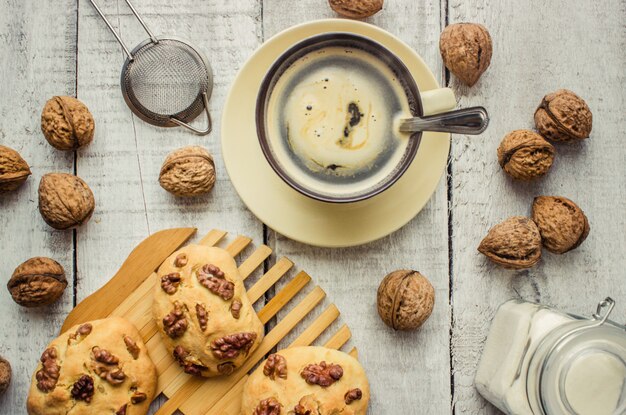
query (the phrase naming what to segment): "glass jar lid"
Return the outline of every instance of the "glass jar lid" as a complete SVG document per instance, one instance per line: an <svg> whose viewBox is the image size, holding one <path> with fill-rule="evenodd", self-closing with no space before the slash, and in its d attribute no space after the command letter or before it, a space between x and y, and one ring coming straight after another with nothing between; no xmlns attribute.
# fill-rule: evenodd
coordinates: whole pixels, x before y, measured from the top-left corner
<svg viewBox="0 0 626 415"><path fill-rule="evenodd" d="M551 341L543 343L545 354L540 369L538 389L541 406L544 414L549 415L565 414L580 415L626 415L626 326L607 320L616 302L608 297L598 305L598 309L591 319L585 319L573 322L554 332Z"/></svg>

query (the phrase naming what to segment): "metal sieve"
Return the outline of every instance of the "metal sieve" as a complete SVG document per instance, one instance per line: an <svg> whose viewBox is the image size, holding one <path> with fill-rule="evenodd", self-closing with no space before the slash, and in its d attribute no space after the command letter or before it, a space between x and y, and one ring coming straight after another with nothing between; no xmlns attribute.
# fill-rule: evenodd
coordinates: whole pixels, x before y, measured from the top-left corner
<svg viewBox="0 0 626 415"><path fill-rule="evenodd" d="M127 57L122 69L121 80L122 93L127 104L133 113L143 120L153 125L164 127L182 126L200 135L205 135L211 132L211 119L208 108L208 102L213 88L213 77L211 68L206 59L198 50L185 41L174 37L155 37L129 0L125 0L131 10L149 36L149 38L130 51L94 0L89 0L124 50ZM208 127L202 130L188 124L203 111L207 113Z"/></svg>

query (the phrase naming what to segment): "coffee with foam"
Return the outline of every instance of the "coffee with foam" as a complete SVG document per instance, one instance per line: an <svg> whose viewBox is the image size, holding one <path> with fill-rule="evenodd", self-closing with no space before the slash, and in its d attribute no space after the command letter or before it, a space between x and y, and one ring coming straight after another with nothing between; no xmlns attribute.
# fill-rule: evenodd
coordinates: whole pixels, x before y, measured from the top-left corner
<svg viewBox="0 0 626 415"><path fill-rule="evenodd" d="M396 75L386 64L370 53L356 48L336 47L327 47L307 53L294 62L281 74L272 91L267 106L267 132L277 158L291 177L309 189L317 190L321 193L342 195L361 192L374 187L395 170L405 153L411 135L399 133L399 119L411 117L407 95Z"/></svg>

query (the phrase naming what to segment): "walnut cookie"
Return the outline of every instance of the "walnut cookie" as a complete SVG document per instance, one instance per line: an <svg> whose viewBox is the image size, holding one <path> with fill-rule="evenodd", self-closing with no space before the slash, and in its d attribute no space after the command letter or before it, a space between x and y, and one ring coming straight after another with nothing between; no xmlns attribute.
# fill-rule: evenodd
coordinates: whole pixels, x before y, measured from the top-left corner
<svg viewBox="0 0 626 415"><path fill-rule="evenodd" d="M264 336L264 327L256 314L248 297L236 264L228 252L219 248L196 245L188 245L173 254L162 264L157 273L158 281L155 288L153 308L153 316L168 350L186 373L197 376L212 377L229 374L242 365L250 354L257 348Z"/></svg>
<svg viewBox="0 0 626 415"><path fill-rule="evenodd" d="M115 317L84 323L73 327L51 342L43 353L33 376L27 402L28 415L65 415L70 412L74 415L103 414L128 415L137 415L146 414L155 393L157 380L156 369L137 329L129 322L121 318Z"/></svg>
<svg viewBox="0 0 626 415"><path fill-rule="evenodd" d="M366 415L370 396L369 384L364 369L358 361L349 355L338 350L310 346L289 348L272 355L251 374L244 387L241 415L329 415L333 414L352 415Z"/></svg>

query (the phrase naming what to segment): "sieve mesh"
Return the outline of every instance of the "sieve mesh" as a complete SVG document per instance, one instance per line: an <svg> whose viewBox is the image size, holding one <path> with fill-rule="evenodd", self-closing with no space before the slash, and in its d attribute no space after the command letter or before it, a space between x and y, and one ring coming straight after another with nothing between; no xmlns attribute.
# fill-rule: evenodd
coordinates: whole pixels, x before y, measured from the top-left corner
<svg viewBox="0 0 626 415"><path fill-rule="evenodd" d="M192 47L185 43L174 39L162 39L157 43L150 42L133 52L134 59L127 62L125 70L122 76L122 88L131 104L148 121L158 125L171 125L171 118L174 117L184 122L190 121L204 110L203 93L210 94L210 72L202 58Z"/></svg>

